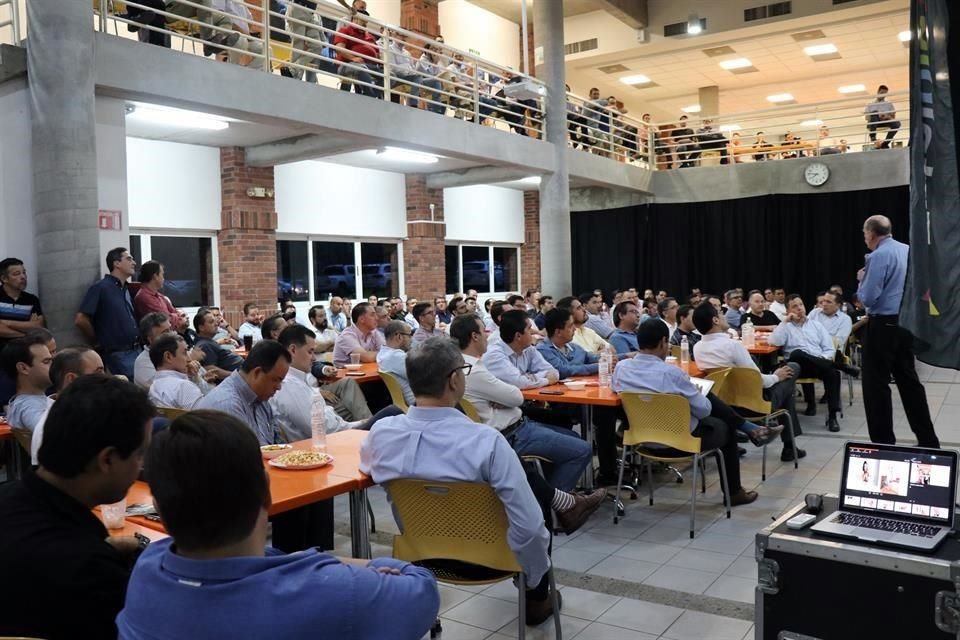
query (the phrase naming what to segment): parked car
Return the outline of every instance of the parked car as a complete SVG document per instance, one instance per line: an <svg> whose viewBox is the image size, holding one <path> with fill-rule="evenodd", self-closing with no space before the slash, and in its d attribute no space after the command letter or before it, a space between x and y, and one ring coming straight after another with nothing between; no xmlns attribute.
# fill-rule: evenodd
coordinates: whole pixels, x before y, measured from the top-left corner
<svg viewBox="0 0 960 640"><path fill-rule="evenodd" d="M356 292L356 281L355 266L351 264L331 264L324 267L316 274L315 283L317 298L327 295L345 295L349 292Z"/></svg>

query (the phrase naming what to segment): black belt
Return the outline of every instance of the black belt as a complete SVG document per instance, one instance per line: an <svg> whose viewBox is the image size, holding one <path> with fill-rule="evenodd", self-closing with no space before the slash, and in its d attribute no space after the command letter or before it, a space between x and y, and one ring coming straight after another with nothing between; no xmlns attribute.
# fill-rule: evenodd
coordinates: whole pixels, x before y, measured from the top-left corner
<svg viewBox="0 0 960 640"><path fill-rule="evenodd" d="M509 441L511 441L516 437L517 433L524 424L525 422L523 417L517 421L509 425L500 431L502 436Z"/></svg>

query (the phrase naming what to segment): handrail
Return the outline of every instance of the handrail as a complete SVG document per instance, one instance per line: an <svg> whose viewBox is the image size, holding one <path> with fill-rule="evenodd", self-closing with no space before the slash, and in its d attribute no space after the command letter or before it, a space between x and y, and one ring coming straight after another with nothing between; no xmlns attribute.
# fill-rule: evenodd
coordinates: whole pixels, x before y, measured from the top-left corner
<svg viewBox="0 0 960 640"><path fill-rule="evenodd" d="M25 34L21 30L21 22L19 12L19 5L17 0L0 0L0 10L4 7L8 7L9 17L4 19L0 17L0 43L8 43L19 47L25 38ZM5 31L9 26L11 38L8 40L4 37Z"/></svg>

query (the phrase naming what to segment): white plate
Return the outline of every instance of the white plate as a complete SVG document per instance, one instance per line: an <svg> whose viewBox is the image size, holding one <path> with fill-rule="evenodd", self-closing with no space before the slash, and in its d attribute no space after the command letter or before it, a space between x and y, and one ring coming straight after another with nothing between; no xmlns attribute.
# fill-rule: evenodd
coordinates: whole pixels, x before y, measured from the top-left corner
<svg viewBox="0 0 960 640"><path fill-rule="evenodd" d="M328 459L324 462L314 464L290 466L279 462L275 459L268 460L268 464L275 467L287 470L307 470L319 468L326 466L334 462L334 457L328 454L327 453Z"/></svg>
<svg viewBox="0 0 960 640"><path fill-rule="evenodd" d="M344 366L347 370L354 371L362 369L362 364L345 364Z"/></svg>
<svg viewBox="0 0 960 640"><path fill-rule="evenodd" d="M586 382L580 381L568 381L563 383L566 386L571 389L583 389L587 386Z"/></svg>
<svg viewBox="0 0 960 640"><path fill-rule="evenodd" d="M271 450L267 450L261 447L261 453L264 458L268 460L279 456L289 452L293 450L293 446L288 444L286 445L281 445L281 448Z"/></svg>

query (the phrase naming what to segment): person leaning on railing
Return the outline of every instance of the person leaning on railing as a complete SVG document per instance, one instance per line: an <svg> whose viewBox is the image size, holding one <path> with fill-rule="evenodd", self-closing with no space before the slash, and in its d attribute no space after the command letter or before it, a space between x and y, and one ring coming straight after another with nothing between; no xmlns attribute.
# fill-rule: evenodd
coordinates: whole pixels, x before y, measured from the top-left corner
<svg viewBox="0 0 960 640"><path fill-rule="evenodd" d="M356 93L380 99L383 94L379 86L381 82L379 76L382 72L382 64L380 64L380 50L375 37L366 29L368 13L364 10L357 10L351 16L351 22L344 25L336 34L333 44L337 47L337 58L341 63L337 74L357 81L354 85ZM349 92L351 84L342 82L341 89ZM376 79L371 72L377 74Z"/></svg>
<svg viewBox="0 0 960 640"><path fill-rule="evenodd" d="M435 113L446 114L446 107L442 102L440 91L441 87L440 75L443 71L439 56L436 52L436 45L428 42L423 45L423 50L417 63L416 70L421 74L421 84L433 90L430 94L430 100L427 104L427 109Z"/></svg>

